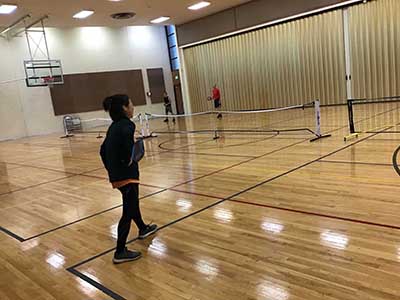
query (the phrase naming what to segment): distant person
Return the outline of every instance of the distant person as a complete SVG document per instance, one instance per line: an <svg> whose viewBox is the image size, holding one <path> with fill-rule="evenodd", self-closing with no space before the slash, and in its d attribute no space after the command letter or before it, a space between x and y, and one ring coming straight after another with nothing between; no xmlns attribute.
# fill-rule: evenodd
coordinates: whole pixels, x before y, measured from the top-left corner
<svg viewBox="0 0 400 300"><path fill-rule="evenodd" d="M163 99L164 97L165 114L167 116L164 122L169 122L168 115L168 113L172 113L170 114L173 115L172 106L170 99L167 92L165 91L164 90ZM175 124L175 118L174 116L173 121Z"/></svg>
<svg viewBox="0 0 400 300"><path fill-rule="evenodd" d="M213 87L212 94L212 99L214 102L214 108L216 109L220 109L221 107L221 96L219 88L218 89L217 85L216 83ZM219 119L223 118L222 117L222 115L220 112L217 117Z"/></svg>
<svg viewBox="0 0 400 300"><path fill-rule="evenodd" d="M153 224L145 224L142 218L139 205L139 168L138 163L134 159L133 150L135 142L134 140L135 124L130 120L133 116L134 108L130 99L127 95L116 95L106 98L103 102L104 111L108 111L113 122L108 129L106 137L101 147L100 152L101 157L108 174L112 186L121 192L123 200L123 205L122 216L118 225L118 232L117 247L112 261L117 264L129 261L135 260L141 257L141 253L137 251L131 251L126 248L126 243L131 225L131 220L133 220L139 230L138 238L143 239L157 231L157 225Z"/></svg>

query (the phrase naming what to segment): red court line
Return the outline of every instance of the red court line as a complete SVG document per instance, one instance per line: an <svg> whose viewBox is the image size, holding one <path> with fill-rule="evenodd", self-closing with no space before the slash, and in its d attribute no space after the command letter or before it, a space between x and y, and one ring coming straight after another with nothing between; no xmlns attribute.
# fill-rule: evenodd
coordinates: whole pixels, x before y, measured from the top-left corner
<svg viewBox="0 0 400 300"><path fill-rule="evenodd" d="M400 229L400 226L398 226L373 222L349 218L326 214L300 210L282 207L265 204L261 204L253 202L241 200L233 199L228 199L228 201L242 204L247 205L249 205L273 209L297 213L321 217L344 221L361 224L374 226L387 228L394 229Z"/></svg>

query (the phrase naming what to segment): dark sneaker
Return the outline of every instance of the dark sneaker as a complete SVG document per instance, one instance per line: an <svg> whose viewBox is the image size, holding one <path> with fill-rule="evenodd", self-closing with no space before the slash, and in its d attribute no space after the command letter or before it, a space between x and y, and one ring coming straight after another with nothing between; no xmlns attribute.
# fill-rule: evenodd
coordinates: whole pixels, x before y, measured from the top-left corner
<svg viewBox="0 0 400 300"><path fill-rule="evenodd" d="M139 231L139 235L138 238L140 239L144 239L157 231L158 228L156 224L150 224L146 226L146 228Z"/></svg>
<svg viewBox="0 0 400 300"><path fill-rule="evenodd" d="M164 122L169 122L169 120L167 119L165 119Z"/></svg>
<svg viewBox="0 0 400 300"><path fill-rule="evenodd" d="M173 123L177 122L176 121L174 117L173 119Z"/></svg>
<svg viewBox="0 0 400 300"><path fill-rule="evenodd" d="M131 251L126 248L125 248L123 252L119 253L115 252L113 259L113 263L116 264L132 261L139 259L141 257L141 253L138 251Z"/></svg>

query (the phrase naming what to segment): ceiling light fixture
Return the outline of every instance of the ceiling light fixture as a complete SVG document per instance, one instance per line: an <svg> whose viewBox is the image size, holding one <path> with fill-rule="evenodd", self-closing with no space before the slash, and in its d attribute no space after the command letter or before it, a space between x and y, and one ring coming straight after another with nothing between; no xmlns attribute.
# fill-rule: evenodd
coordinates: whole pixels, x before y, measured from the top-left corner
<svg viewBox="0 0 400 300"><path fill-rule="evenodd" d="M170 19L170 17L163 17L165 16L161 17L157 18L158 19L151 20L151 23L156 24L162 23Z"/></svg>
<svg viewBox="0 0 400 300"><path fill-rule="evenodd" d="M4 5L0 5L0 14L10 14L14 12L17 8L17 6L15 5L8 5L2 4Z"/></svg>
<svg viewBox="0 0 400 300"><path fill-rule="evenodd" d="M206 1L202 1L200 2L195 4L188 7L188 9L193 10L198 10L206 7L210 5L211 3Z"/></svg>
<svg viewBox="0 0 400 300"><path fill-rule="evenodd" d="M73 18L79 19L83 19L88 17L92 15L94 12L95 11L87 10L82 10L82 11L74 15Z"/></svg>

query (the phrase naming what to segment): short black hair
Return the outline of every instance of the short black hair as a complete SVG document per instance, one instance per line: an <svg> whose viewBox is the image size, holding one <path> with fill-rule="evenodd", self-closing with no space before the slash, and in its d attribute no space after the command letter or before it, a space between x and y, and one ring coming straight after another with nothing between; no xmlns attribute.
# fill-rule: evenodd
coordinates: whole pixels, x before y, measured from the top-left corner
<svg viewBox="0 0 400 300"><path fill-rule="evenodd" d="M122 94L115 94L117 95L110 96L104 99L103 103L103 107L106 112L109 112L110 116L113 121L117 121L127 116L123 107L127 107L129 105L129 101L130 99L128 95Z"/></svg>

